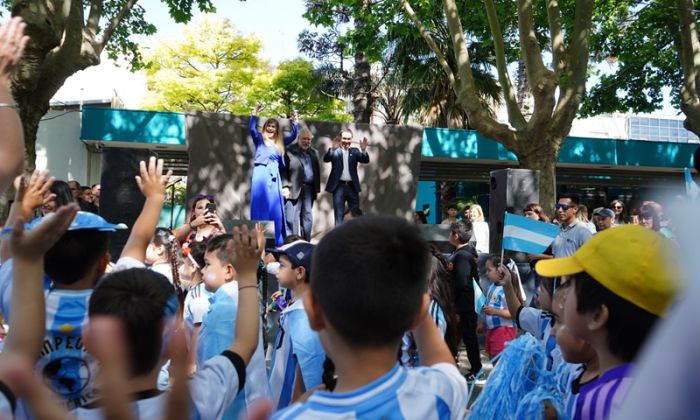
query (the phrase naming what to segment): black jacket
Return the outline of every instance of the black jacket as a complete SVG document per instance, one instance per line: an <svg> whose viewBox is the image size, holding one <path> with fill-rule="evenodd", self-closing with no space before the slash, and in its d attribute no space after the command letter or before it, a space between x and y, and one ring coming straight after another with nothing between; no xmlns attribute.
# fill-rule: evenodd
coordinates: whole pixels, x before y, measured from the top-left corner
<svg viewBox="0 0 700 420"><path fill-rule="evenodd" d="M468 245L454 251L450 258L451 268L453 299L455 306L455 312L458 314L463 314L475 311L473 280L476 273L477 253L473 246Z"/></svg>
<svg viewBox="0 0 700 420"><path fill-rule="evenodd" d="M290 187L290 199L294 200L298 199L304 180L304 174L303 161L301 155L303 153L298 144L294 144L287 147L285 155L285 163L286 167L282 170L283 187ZM316 199L316 195L320 192L320 168L319 164L318 151L311 146L308 150L311 162L314 180L313 185L313 199Z"/></svg>

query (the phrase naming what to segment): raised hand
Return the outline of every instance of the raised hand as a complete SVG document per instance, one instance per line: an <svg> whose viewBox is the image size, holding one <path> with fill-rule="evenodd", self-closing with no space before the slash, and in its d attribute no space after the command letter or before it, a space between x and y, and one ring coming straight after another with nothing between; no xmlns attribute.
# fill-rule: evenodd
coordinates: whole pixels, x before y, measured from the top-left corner
<svg viewBox="0 0 700 420"><path fill-rule="evenodd" d="M26 25L20 17L14 17L3 24L0 28L0 79L7 81L13 75L22 56L24 50L29 40L29 36L23 35Z"/></svg>
<svg viewBox="0 0 700 420"><path fill-rule="evenodd" d="M139 188L146 198L160 196L164 198L166 194L166 190L170 177L172 174L172 170L168 170L167 174L163 175L163 160L150 157L147 167L145 162L141 161L139 166L140 174L135 177L137 184Z"/></svg>
<svg viewBox="0 0 700 420"><path fill-rule="evenodd" d="M238 274L239 288L250 285L256 286L257 282L257 272L260 256L262 251L259 246L259 231L249 232L248 226L244 225L241 227L234 227L232 232L233 238L229 246L232 246L236 256L236 267Z"/></svg>
<svg viewBox="0 0 700 420"><path fill-rule="evenodd" d="M257 102L252 112L252 115L258 115L259 112L262 108L262 104L259 102Z"/></svg>
<svg viewBox="0 0 700 420"><path fill-rule="evenodd" d="M290 115L292 123L297 122L298 118L298 114L296 110L292 110Z"/></svg>
<svg viewBox="0 0 700 420"><path fill-rule="evenodd" d="M16 202L21 203L23 215L29 215L35 210L39 208L47 202L56 198L55 194L48 192L55 179L52 175L51 177L48 170L39 171L35 170L27 181L25 176L20 182L16 197Z"/></svg>
<svg viewBox="0 0 700 420"><path fill-rule="evenodd" d="M333 150L337 150L340 146L341 142L341 138L340 136L336 136L332 141L332 148Z"/></svg>
<svg viewBox="0 0 700 420"><path fill-rule="evenodd" d="M360 146L362 151L364 151L367 149L369 142L368 138L367 137L363 137L363 138L360 142Z"/></svg>
<svg viewBox="0 0 700 420"><path fill-rule="evenodd" d="M70 226L79 208L76 204L71 203L58 209L57 211L46 216L43 220L28 231L24 231L24 221L21 217L16 220L11 233L9 244L14 259L36 260L42 257L66 231Z"/></svg>

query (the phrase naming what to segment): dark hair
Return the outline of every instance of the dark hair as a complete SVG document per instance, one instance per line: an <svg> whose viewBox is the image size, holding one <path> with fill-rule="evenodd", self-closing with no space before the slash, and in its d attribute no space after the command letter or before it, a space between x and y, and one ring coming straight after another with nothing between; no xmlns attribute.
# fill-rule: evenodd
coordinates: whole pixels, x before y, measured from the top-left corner
<svg viewBox="0 0 700 420"><path fill-rule="evenodd" d="M622 224L627 223L628 219L627 214L627 208L624 203L620 200L618 199L614 199L610 204L610 209L614 210L615 204L620 204L622 207L622 211L620 215L615 214L615 223L620 224Z"/></svg>
<svg viewBox="0 0 700 420"><path fill-rule="evenodd" d="M450 204L449 203L447 207L448 211L449 209L453 209L458 210L458 207L456 203L451 203Z"/></svg>
<svg viewBox="0 0 700 420"><path fill-rule="evenodd" d="M445 341L452 354L456 357L458 353L459 338L458 331L458 323L454 309L450 282L451 278L449 271L449 264L446 258L433 244L429 244L429 248L432 255L430 271L428 278L428 291L432 299L434 299L443 311L446 323Z"/></svg>
<svg viewBox="0 0 700 420"><path fill-rule="evenodd" d="M314 249L311 274L311 291L329 322L349 346L363 347L394 346L413 323L420 309L429 269L429 253L427 244L416 227L397 217L372 215L350 220L330 231ZM337 269L341 267L353 269Z"/></svg>
<svg viewBox="0 0 700 420"><path fill-rule="evenodd" d="M580 199L578 195L576 194L569 193L565 193L560 195L559 194L559 199L570 199L572 203L577 207L580 203Z"/></svg>
<svg viewBox="0 0 700 420"><path fill-rule="evenodd" d="M352 217L353 218L359 217L363 215L363 211L358 207L354 207L346 210L343 215L346 216L344 215L350 214Z"/></svg>
<svg viewBox="0 0 700 420"><path fill-rule="evenodd" d="M180 281L178 268L180 264L180 248L179 243L176 239L171 230L163 227L157 227L152 242L155 246L163 246L165 249L172 274L173 284L180 289L181 284Z"/></svg>
<svg viewBox="0 0 700 420"><path fill-rule="evenodd" d="M660 204L652 201L643 203L639 210L639 214L640 218L652 218L652 230L658 232L661 228L661 222L663 215L663 209Z"/></svg>
<svg viewBox="0 0 700 420"><path fill-rule="evenodd" d="M530 211L535 213L539 216L540 220L546 222L550 222L549 218L546 214L543 209L539 204L535 203L528 203L523 210L523 213Z"/></svg>
<svg viewBox="0 0 700 420"><path fill-rule="evenodd" d="M577 301L577 312L584 313L593 311L604 305L608 308L608 320L606 326L608 346L610 352L627 362L633 361L642 347L656 322L659 318L655 315L614 294L587 273L583 272L575 275L575 290Z"/></svg>
<svg viewBox="0 0 700 420"><path fill-rule="evenodd" d="M56 208L59 208L68 204L75 202L75 200L72 195L69 185L65 181L55 180L49 189L51 193L55 194L56 198L55 197Z"/></svg>
<svg viewBox="0 0 700 420"><path fill-rule="evenodd" d="M83 279L108 252L109 240L109 233L91 229L81 229L66 232L46 253L44 257L44 269L47 276L54 282L69 285Z"/></svg>
<svg viewBox="0 0 700 420"><path fill-rule="evenodd" d="M216 253L217 258L221 261L222 264L228 264L235 265L234 256L227 252L227 248L228 244L234 237L230 234L223 234L212 237L207 243L206 248L206 253Z"/></svg>
<svg viewBox="0 0 700 420"><path fill-rule="evenodd" d="M342 133L345 132L347 132L351 134L351 136L354 136L354 134L352 130L347 126L344 126L340 131L338 135L342 137Z"/></svg>
<svg viewBox="0 0 700 420"><path fill-rule="evenodd" d="M289 244L300 240L304 240L305 239L300 236L295 234L290 234L285 237L283 241L284 244Z"/></svg>
<svg viewBox="0 0 700 420"><path fill-rule="evenodd" d="M190 221L194 220L194 211L198 202L206 199L207 200L212 203L215 203L214 198L212 195L200 194L196 194L193 198L193 199L190 210Z"/></svg>
<svg viewBox="0 0 700 420"><path fill-rule="evenodd" d="M188 244L189 251L189 255L191 255L195 262L196 262L200 269L204 267L205 264L204 259L204 255L206 251L206 244L201 242L192 242Z"/></svg>
<svg viewBox="0 0 700 420"><path fill-rule="evenodd" d="M416 211L415 214L416 217L420 220L422 224L427 224L427 218L424 212L422 211Z"/></svg>
<svg viewBox="0 0 700 420"><path fill-rule="evenodd" d="M471 221L464 219L455 222L450 225L450 229L451 233L457 235L459 242L463 244L469 242L472 236L473 229Z"/></svg>
<svg viewBox="0 0 700 420"><path fill-rule="evenodd" d="M117 317L123 324L123 331L126 341L130 365L130 375L137 376L147 374L157 367L163 346L163 329L166 318L174 316L177 310L177 302L174 288L162 274L143 268L134 268L109 274L98 285L91 296L89 304L89 317L93 317L102 315Z"/></svg>

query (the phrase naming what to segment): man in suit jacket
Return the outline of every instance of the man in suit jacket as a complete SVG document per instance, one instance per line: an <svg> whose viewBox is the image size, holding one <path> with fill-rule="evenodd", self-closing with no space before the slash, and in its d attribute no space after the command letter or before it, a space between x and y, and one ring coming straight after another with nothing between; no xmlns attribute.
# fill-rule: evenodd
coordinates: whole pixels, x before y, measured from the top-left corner
<svg viewBox="0 0 700 420"><path fill-rule="evenodd" d="M347 202L348 208L359 208L359 194L361 190L357 169L357 163L369 163L369 156L366 150L368 145L368 140L365 136L360 143L360 149L351 146L353 134L351 130L346 128L333 140L332 145L325 154L323 158L324 162L332 162L332 168L326 186L326 191L333 193L334 212L336 225L341 225Z"/></svg>
<svg viewBox="0 0 700 420"><path fill-rule="evenodd" d="M285 160L286 167L282 171L283 183L283 194L285 198L285 214L287 234L298 234L310 242L313 222L312 210L313 204L320 190L320 173L318 151L311 146L312 134L310 130L304 128L300 133L297 143L291 145L286 149Z"/></svg>

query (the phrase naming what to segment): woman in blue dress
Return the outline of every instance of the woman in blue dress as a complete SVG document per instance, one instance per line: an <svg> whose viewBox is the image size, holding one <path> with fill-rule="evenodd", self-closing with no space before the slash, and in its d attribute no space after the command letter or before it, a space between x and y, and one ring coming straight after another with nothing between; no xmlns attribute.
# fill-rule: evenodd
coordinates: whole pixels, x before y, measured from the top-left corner
<svg viewBox="0 0 700 420"><path fill-rule="evenodd" d="M261 105L257 104L249 121L249 130L255 144L255 156L251 189L251 209L250 214L251 220L270 220L274 222L275 232L275 240L277 245L282 245L285 236L284 207L284 201L282 193L280 174L280 168L284 166L284 160L285 146L296 140L298 127L296 119L296 111L291 114L292 127L289 135L283 137L278 121L272 117L266 120L261 132L257 131L258 113Z"/></svg>

